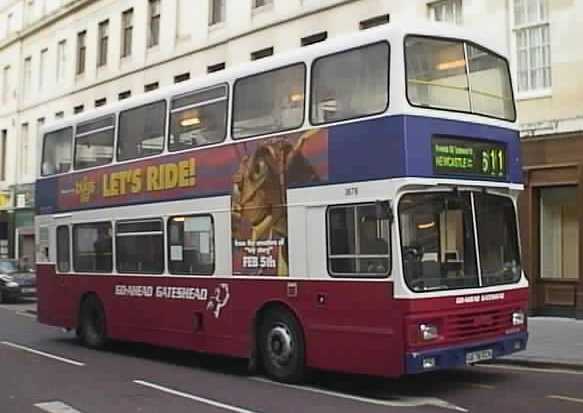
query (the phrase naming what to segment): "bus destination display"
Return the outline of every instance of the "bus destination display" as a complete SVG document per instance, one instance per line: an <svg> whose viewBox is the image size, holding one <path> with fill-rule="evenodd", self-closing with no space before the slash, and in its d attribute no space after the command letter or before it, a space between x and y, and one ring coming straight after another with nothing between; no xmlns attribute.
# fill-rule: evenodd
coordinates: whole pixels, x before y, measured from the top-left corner
<svg viewBox="0 0 583 413"><path fill-rule="evenodd" d="M505 145L491 142L456 139L441 137L433 137L432 142L432 156L434 173L439 174L449 174L504 179L507 173L506 162L506 150Z"/></svg>

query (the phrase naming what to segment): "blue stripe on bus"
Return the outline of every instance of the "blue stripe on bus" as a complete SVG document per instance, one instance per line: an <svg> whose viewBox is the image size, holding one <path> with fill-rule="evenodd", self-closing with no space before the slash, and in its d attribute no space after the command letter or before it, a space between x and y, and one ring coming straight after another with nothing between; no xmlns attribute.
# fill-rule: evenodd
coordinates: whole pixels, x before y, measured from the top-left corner
<svg viewBox="0 0 583 413"><path fill-rule="evenodd" d="M486 140L505 144L508 158L508 175L504 182L521 183L522 179L520 156L520 143L518 133L509 129L466 122L408 115L385 117L329 127L328 154L328 179L320 184L333 184L403 177L447 178L452 176L443 175L439 176L434 173L433 167L431 139L433 135L442 135L451 137ZM37 213L44 214L64 212L58 208L59 177L37 181L36 194ZM197 197L229 195L224 188L215 190L197 192ZM131 203L126 202L115 205L126 205L140 203L138 194ZM192 152L204 154L205 149ZM469 179L483 179L485 178L467 177Z"/></svg>

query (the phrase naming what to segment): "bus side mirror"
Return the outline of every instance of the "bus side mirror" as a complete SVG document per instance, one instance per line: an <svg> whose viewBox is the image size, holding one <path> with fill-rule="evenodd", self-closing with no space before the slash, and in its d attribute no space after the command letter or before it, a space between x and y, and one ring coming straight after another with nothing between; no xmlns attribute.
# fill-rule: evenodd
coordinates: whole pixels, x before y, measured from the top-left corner
<svg viewBox="0 0 583 413"><path fill-rule="evenodd" d="M387 219L391 224L393 221L394 217L392 208L391 203L390 201L376 201L375 205L376 207L376 218L379 220L383 220Z"/></svg>

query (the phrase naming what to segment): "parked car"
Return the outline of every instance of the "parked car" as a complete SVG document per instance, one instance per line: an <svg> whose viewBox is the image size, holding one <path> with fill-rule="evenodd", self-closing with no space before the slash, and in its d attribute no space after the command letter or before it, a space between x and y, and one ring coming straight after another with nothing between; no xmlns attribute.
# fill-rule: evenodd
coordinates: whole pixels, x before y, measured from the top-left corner
<svg viewBox="0 0 583 413"><path fill-rule="evenodd" d="M30 269L22 269L16 260L8 259L0 259L0 304L9 300L14 300L23 297L32 297L36 296L36 275L34 271Z"/></svg>

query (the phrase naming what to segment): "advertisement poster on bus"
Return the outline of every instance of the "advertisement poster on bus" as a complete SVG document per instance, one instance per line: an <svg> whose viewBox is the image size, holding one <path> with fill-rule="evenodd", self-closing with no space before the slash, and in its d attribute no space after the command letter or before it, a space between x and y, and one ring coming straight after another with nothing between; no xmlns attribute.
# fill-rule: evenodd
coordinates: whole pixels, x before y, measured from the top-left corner
<svg viewBox="0 0 583 413"><path fill-rule="evenodd" d="M288 207L286 194L289 187L318 184L327 180L327 131L321 130L294 134L284 138L255 141L246 145L240 155L239 167L233 178L233 189L231 199L232 244L233 252L233 273L243 275L280 276L288 276Z"/></svg>

